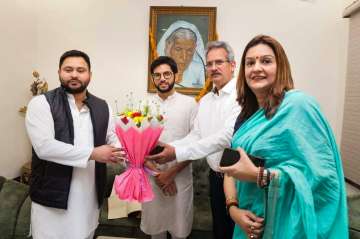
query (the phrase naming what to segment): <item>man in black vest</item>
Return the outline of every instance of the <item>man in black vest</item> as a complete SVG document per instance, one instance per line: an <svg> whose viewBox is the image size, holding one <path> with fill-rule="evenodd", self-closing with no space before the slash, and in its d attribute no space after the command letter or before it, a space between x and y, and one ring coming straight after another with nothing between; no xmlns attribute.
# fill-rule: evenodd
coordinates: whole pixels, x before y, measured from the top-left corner
<svg viewBox="0 0 360 239"><path fill-rule="evenodd" d="M44 94L33 98L29 103L26 116L26 128L33 147L32 166L32 175L30 181L30 196L32 200L31 221L33 239L40 239L79 239L92 238L98 223L99 212L104 196L106 177L106 163L116 163L122 161L125 155L120 148L120 144L114 132L111 109L105 101L92 95L86 90L91 78L91 66L89 56L82 51L72 50L63 54L60 59L58 72L61 86Z"/></svg>

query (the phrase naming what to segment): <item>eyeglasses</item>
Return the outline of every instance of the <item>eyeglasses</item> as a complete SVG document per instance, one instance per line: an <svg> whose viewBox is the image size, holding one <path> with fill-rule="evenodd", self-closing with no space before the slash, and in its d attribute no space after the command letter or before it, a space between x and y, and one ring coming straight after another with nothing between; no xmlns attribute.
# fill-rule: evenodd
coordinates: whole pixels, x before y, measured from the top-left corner
<svg viewBox="0 0 360 239"><path fill-rule="evenodd" d="M164 79L168 80L169 79L173 76L173 73L170 71L166 71L162 73L155 73L151 74L153 79L156 80L160 80L161 78L161 74L164 78Z"/></svg>
<svg viewBox="0 0 360 239"><path fill-rule="evenodd" d="M228 60L216 60L208 62L207 62L205 66L207 69L213 68L212 67L215 63L215 67L219 67L223 66L225 62L231 62Z"/></svg>

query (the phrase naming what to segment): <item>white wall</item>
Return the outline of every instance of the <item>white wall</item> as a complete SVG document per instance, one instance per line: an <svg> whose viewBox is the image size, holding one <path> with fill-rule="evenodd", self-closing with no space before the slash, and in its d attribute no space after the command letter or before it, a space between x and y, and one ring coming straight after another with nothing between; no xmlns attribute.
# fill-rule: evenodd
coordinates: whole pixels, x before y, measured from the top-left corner
<svg viewBox="0 0 360 239"><path fill-rule="evenodd" d="M24 0L2 0L0 3L0 30L1 34L0 55L0 90L1 88L0 103L1 120L0 127L0 150L1 154L0 159L0 175L12 178L18 176L21 166L29 159L31 147L26 136L24 125L24 117L17 111L20 107L26 105L31 96L29 89L32 78L31 74L36 62L36 40L37 36L36 23L36 5L32 1Z"/></svg>
<svg viewBox="0 0 360 239"><path fill-rule="evenodd" d="M228 41L234 48L238 61L245 45L255 34L264 33L276 37L284 46L291 62L296 87L304 90L318 99L339 140L341 134L343 95L344 87L347 41L347 20L341 17L345 0L266 0L229 0L225 1L215 0L149 1L143 0L109 0L105 1L87 0L54 0L50 1L38 0L37 13L37 32L32 42L36 49L36 60L20 67L28 79L32 68L37 68L47 79L51 89L58 85L57 69L59 56L65 51L71 49L82 49L90 55L93 67L93 79L90 86L90 91L112 103L117 99L124 104L125 95L131 91L141 98L146 95L147 81L149 6L171 5L178 6L210 6L217 7L217 29L220 39ZM15 175L18 171L13 168L7 170L9 162L5 163L0 162L0 174ZM22 86L22 100L26 100L28 84L24 79ZM11 116L11 127L23 127L18 119L20 126L14 124L17 116ZM0 137L7 144L10 130L4 129L7 133ZM25 141L22 129L15 135ZM26 54L34 53L29 44ZM9 14L4 17L12 20L13 15ZM13 43L12 48L19 48L18 44ZM9 147L3 145L3 152ZM31 28L30 21L25 23ZM16 156L21 159L24 154ZM32 6L27 7L34 10Z"/></svg>

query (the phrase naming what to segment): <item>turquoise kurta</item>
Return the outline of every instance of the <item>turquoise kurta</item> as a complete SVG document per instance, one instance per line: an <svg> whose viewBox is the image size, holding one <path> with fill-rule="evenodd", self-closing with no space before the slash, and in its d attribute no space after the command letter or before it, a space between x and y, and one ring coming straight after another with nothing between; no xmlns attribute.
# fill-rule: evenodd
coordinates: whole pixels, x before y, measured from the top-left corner
<svg viewBox="0 0 360 239"><path fill-rule="evenodd" d="M277 112L270 120L266 118L263 109L258 110L254 115L242 124L233 137L232 144L233 148L241 147L249 154L263 158L265 162L265 167L279 172L278 177L271 181L267 194L254 183L243 182L237 181L239 207L253 212L257 215L266 218L266 224L263 238L290 239L290 238L309 239L321 238L332 239L348 238L348 222L344 178L340 155L331 128L321 112L315 100L297 89L287 92L284 99ZM247 238L245 233L236 225L233 238Z"/></svg>

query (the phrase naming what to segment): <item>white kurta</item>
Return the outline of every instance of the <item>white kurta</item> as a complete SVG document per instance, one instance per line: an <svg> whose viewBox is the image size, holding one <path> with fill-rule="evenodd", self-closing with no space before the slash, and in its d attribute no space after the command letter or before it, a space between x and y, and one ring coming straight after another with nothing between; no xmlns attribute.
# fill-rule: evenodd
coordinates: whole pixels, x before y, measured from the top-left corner
<svg viewBox="0 0 360 239"><path fill-rule="evenodd" d="M156 197L153 201L142 204L142 211L141 229L146 233L151 235L158 234L165 231L169 231L173 235L177 237L186 237L190 234L193 220L193 192L192 169L191 164L176 175L175 180L178 193L174 196L165 196L151 177L152 187ZM161 110L164 114L165 121L164 126L164 130L161 135L160 141L165 143L185 137L191 130L197 111L197 104L193 98L178 93L174 93L165 100L156 95L153 99L156 103L160 105ZM171 162L161 166L162 169L169 168L177 162Z"/></svg>
<svg viewBox="0 0 360 239"><path fill-rule="evenodd" d="M194 129L185 138L171 143L176 149L176 157L178 162L186 160L196 160L206 157L208 163L212 170L219 171L219 164L224 148L229 147L231 142L235 121L240 112L240 107L236 100L237 95L236 90L236 83L235 79L232 79L220 90L218 95L212 92L210 92L201 99L199 103L199 107L197 116L194 122Z"/></svg>
<svg viewBox="0 0 360 239"><path fill-rule="evenodd" d="M55 139L54 123L48 102L43 95L33 98L29 103L26 116L26 128L31 142L35 151L40 158L49 161L73 167L73 171L67 210L46 207L32 201L31 214L31 227L33 239L83 239L91 235L98 225L99 212L95 184L95 161L88 161L94 147L93 136L93 131L89 108L85 106L78 110L73 95L67 94L73 120L74 130L74 145L64 143ZM119 142L114 132L111 110L109 106L109 124L107 134L107 143L120 146Z"/></svg>

